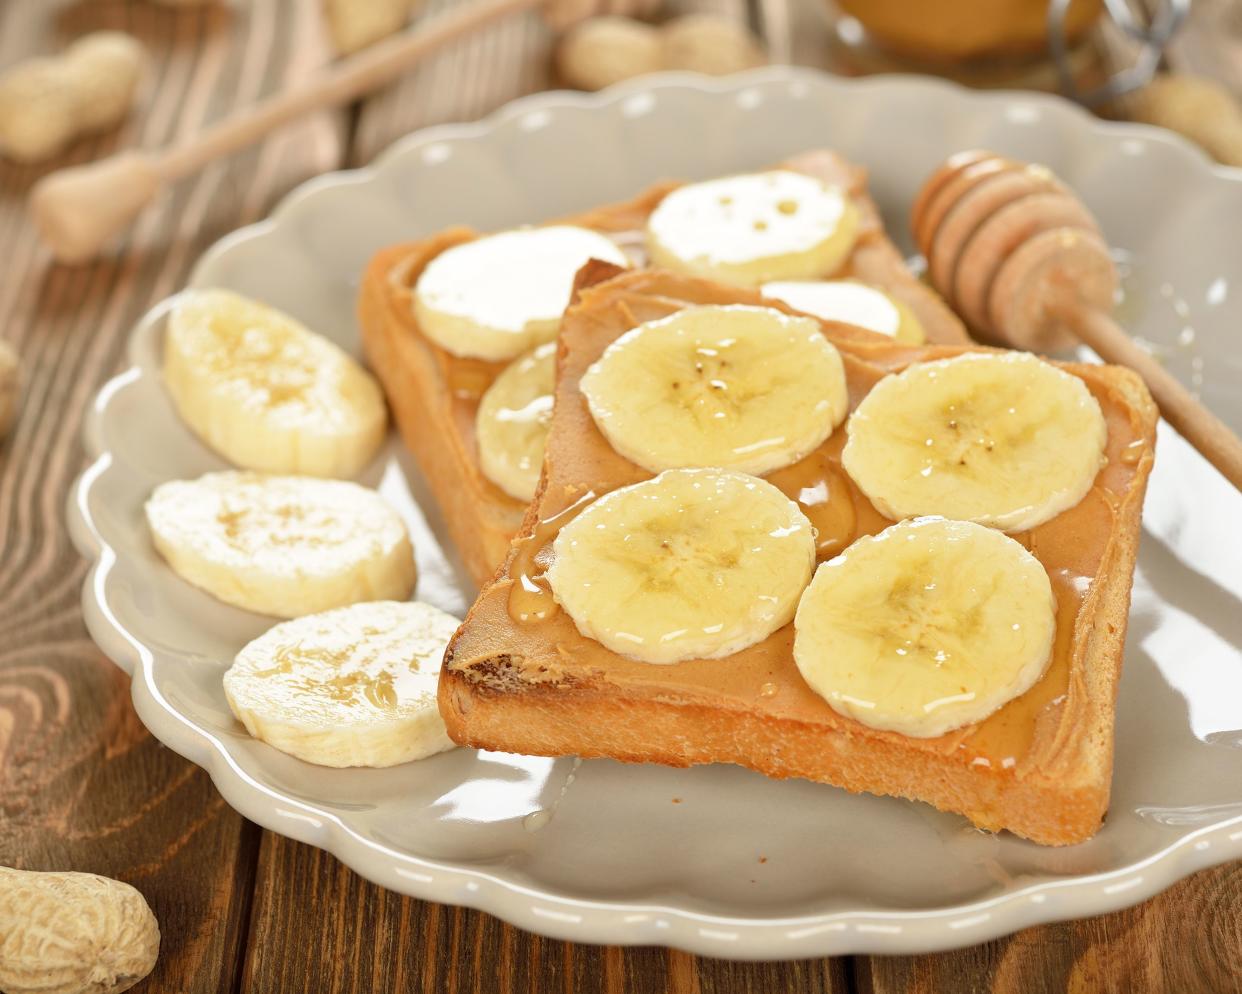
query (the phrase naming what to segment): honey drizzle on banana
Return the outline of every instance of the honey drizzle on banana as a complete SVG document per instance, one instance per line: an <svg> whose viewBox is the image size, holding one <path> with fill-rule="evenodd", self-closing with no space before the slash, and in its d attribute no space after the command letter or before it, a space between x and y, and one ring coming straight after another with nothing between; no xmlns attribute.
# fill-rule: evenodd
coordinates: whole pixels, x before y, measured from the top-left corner
<svg viewBox="0 0 1242 994"><path fill-rule="evenodd" d="M508 613L513 621L524 624L545 621L560 611L546 576L545 551L561 529L593 502L597 495L592 491L587 491L562 510L537 523L532 533L518 542L516 553L509 567L509 575L512 581L508 597Z"/></svg>
<svg viewBox="0 0 1242 994"><path fill-rule="evenodd" d="M847 477L839 463L842 440L838 439L796 463L768 475L767 479L798 504L815 529L817 558L823 560L839 554L861 534L874 534L890 523L876 512ZM597 496L589 491L562 511L538 522L531 535L521 540L509 572L512 583L508 599L508 612L513 621L524 624L542 621L554 616L559 609L544 574L545 551L564 525L573 520Z"/></svg>

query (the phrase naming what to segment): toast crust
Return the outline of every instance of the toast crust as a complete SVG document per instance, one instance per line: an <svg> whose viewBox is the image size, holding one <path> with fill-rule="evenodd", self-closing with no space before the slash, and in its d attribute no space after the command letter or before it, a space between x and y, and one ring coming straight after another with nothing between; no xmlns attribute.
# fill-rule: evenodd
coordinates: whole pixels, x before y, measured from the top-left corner
<svg viewBox="0 0 1242 994"><path fill-rule="evenodd" d="M1108 463L1081 504L1019 537L1047 568L1058 600L1058 633L1053 662L1041 682L983 722L930 740L871 729L836 713L806 685L792 660L792 624L731 657L656 667L615 655L581 634L562 612L537 623L513 621L508 600L528 544L549 542L543 523L591 491L596 495L652 476L616 453L597 430L578 388L578 378L610 342L634 324L697 303L758 303L753 293L666 273L621 271L597 262L579 276L583 287L561 326L556 401L541 487L504 567L484 590L446 652L439 703L451 737L463 745L531 754L597 756L678 766L730 761L775 777L797 776L860 791L908 797L963 814L982 829L1004 828L1046 845L1076 843L1096 832L1107 806L1112 763L1113 717L1144 492L1153 457L1156 411L1138 376L1122 368L1060 364L1083 379L1102 405L1109 428ZM844 325L826 324L823 330L845 357L852 409L879 378L913 362L990 349L947 346L907 347ZM873 533L889 524L845 477L855 514L854 536ZM838 429L811 458L838 460L845 431Z"/></svg>
<svg viewBox="0 0 1242 994"><path fill-rule="evenodd" d="M481 396L507 364L459 358L438 347L422 334L413 312L412 287L427 264L445 249L480 236L468 227L447 229L423 240L386 248L375 255L364 273L357 311L369 364L380 379L404 441L427 478L468 574L480 585L493 576L523 518L527 506L504 492L485 476L479 463L474 424ZM853 277L882 287L914 310L931 341L962 343L969 342L963 325L935 293L914 278L896 247L885 235L878 211L867 194L865 172L830 152L816 151L799 156L782 165L845 187L860 210L859 237L845 266L833 277ZM659 183L628 202L610 205L551 222L580 225L611 236L636 263L643 262L643 230L648 216L677 183Z"/></svg>

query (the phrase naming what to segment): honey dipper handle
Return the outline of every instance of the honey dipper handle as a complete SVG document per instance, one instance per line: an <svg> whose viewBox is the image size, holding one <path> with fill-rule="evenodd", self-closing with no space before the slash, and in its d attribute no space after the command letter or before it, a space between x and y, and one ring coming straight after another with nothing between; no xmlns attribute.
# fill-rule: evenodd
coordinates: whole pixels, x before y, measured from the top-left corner
<svg viewBox="0 0 1242 994"><path fill-rule="evenodd" d="M164 150L125 152L103 160L50 173L33 186L28 207L39 232L58 260L69 263L82 262L94 255L158 196L165 184L198 171L208 163L253 144L278 127L306 113L347 102L391 80L437 48L511 14L545 6L550 0L478 0L460 5L411 32L396 34L338 63L318 71L303 82L221 120L200 133Z"/></svg>
<svg viewBox="0 0 1242 994"><path fill-rule="evenodd" d="M1228 426L1205 407L1174 377L1107 315L1097 310L1074 304L1063 304L1052 308L1054 314L1067 324L1081 340L1106 361L1131 368L1143 378L1156 401L1164 418L1238 489L1242 492L1242 441Z"/></svg>

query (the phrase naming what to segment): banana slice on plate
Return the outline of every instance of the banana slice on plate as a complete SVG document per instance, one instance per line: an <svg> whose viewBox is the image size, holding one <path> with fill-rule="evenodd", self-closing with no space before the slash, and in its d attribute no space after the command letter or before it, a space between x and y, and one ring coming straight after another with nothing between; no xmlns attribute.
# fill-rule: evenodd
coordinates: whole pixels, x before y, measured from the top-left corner
<svg viewBox="0 0 1242 994"><path fill-rule="evenodd" d="M353 476L365 467L381 444L388 418L380 388L371 375L334 344L280 311L226 290L186 290L172 309L164 342L164 380L181 417L210 446L235 465L276 473L304 473L313 476Z"/></svg>
<svg viewBox="0 0 1242 994"><path fill-rule="evenodd" d="M794 503L772 485L754 477L717 469L669 470L652 479L611 492L592 503L557 534L547 575L555 597L581 632L615 652L648 663L666 664L688 659L724 657L762 640L789 621L810 576L816 552L812 526Z"/></svg>
<svg viewBox="0 0 1242 994"><path fill-rule="evenodd" d="M349 482L229 471L208 474L196 480L167 482L156 488L144 509L156 549L182 578L227 603L264 615L293 617L368 600L408 597L414 588L416 573L411 543L401 518L377 493Z"/></svg>
<svg viewBox="0 0 1242 994"><path fill-rule="evenodd" d="M1108 428L1098 402L1081 379L1027 353L969 353L950 359L916 364L877 383L850 416L841 464L879 511L893 520L930 514L971 521L1014 532L1033 528L1077 504L1090 490L1103 463Z"/></svg>
<svg viewBox="0 0 1242 994"><path fill-rule="evenodd" d="M753 287L769 281L823 278L837 270L852 250L857 234L859 212L846 191L806 175L782 170L740 175L683 186L667 195L649 216L646 243L654 266L713 279L727 284Z"/></svg>
<svg viewBox="0 0 1242 994"><path fill-rule="evenodd" d="M995 530L968 522L923 517L893 525L875 536L859 539L838 557L820 566L800 602L795 619L794 660L806 683L836 711L869 726L915 737L933 737L984 718L1034 685L1047 669L1056 635L1056 603L1044 566L1019 543Z"/></svg>
<svg viewBox="0 0 1242 994"><path fill-rule="evenodd" d="M243 648L222 680L231 710L252 736L306 762L333 767L387 767L426 757L453 747L437 708L437 685L444 651L460 622L435 607L417 602L380 601L358 604L281 623Z"/></svg>
<svg viewBox="0 0 1242 994"><path fill-rule="evenodd" d="M582 377L579 385L597 426L617 452L653 473L671 468L715 466L760 475L797 461L823 442L846 415L848 396L842 358L816 321L760 306L694 306L633 328L612 343Z"/></svg>
<svg viewBox="0 0 1242 994"><path fill-rule="evenodd" d="M922 344L925 340L925 333L917 317L903 302L877 288L855 280L837 280L825 281L805 280L801 281L777 281L763 284L761 291L765 297L777 299L795 309L825 320L843 322L892 337L898 341L911 344Z"/></svg>
<svg viewBox="0 0 1242 994"><path fill-rule="evenodd" d="M414 285L414 311L422 333L451 354L496 361L514 358L557 335L562 314L569 302L576 273L588 260L597 259L625 267L629 262L619 247L600 233L575 226L560 225L509 231L483 237L447 249L429 262Z"/></svg>
<svg viewBox="0 0 1242 994"><path fill-rule="evenodd" d="M476 418L476 435L482 471L490 480L515 499L528 503L534 496L541 472L544 450L552 414L555 379L556 344L549 342L511 363L497 378L481 399Z"/></svg>

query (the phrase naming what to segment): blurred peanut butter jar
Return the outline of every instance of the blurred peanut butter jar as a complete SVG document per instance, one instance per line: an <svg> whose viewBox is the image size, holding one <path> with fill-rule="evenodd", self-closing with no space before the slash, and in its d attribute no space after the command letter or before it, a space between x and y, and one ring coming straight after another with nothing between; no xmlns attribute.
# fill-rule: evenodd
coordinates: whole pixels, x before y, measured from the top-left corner
<svg viewBox="0 0 1242 994"><path fill-rule="evenodd" d="M828 6L836 13L833 43L841 70L856 73L906 71L934 72L981 86L1032 86L1053 89L1057 76L1048 57L1048 0L832 0ZM1071 0L1063 18L1063 31L1072 53L1082 47L1079 43L1104 9L1103 0Z"/></svg>

